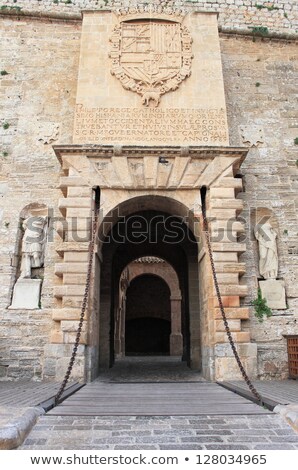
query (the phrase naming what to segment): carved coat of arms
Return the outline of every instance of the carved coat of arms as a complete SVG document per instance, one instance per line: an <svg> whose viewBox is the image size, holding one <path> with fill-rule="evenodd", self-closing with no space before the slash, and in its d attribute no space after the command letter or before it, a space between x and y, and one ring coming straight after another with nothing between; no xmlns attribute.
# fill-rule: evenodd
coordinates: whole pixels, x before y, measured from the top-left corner
<svg viewBox="0 0 298 470"><path fill-rule="evenodd" d="M184 79L190 75L192 58L191 45L192 41L188 29L182 25L181 21L169 20L152 18L148 19L141 19L122 21L115 27L111 40L112 46L110 54L112 61L111 73L120 80L124 88L135 92L141 95L143 105L147 106L151 104L156 107L160 102L161 95L169 91L176 90Z"/></svg>

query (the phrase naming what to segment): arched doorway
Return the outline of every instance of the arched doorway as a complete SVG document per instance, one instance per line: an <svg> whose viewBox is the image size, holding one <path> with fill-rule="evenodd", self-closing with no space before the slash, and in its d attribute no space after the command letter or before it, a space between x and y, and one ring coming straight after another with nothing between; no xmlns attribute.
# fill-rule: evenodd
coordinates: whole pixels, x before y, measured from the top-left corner
<svg viewBox="0 0 298 470"><path fill-rule="evenodd" d="M71 344L75 337L76 321L79 317L85 287L90 233L90 215L95 212L95 207L100 207L99 243L91 278L91 289L73 376L92 380L97 377L100 368L109 368L114 363L115 337L115 311L118 301L119 280L122 272L131 261L143 256L155 256L166 260L177 273L182 300L181 308L183 343L183 357L194 370L202 368L203 376L211 380L226 380L237 376L234 358L228 345L213 282L210 262L200 221L202 215L200 187L207 187L206 205L215 264L221 294L235 342L239 347L239 352L248 370L254 374L257 351L256 344L250 342L250 335L246 322L250 317L250 309L241 303L241 299L247 295L247 286L240 279L245 271L245 265L239 256L246 251L246 246L237 237L246 229L236 217L242 207L242 201L235 196L242 186L241 179L234 178L247 153L246 149L227 147L161 147L125 145L121 146L102 145L98 146L56 146L55 150L64 171L60 184L64 195L59 206L67 221L76 218L80 236L77 241L77 227L61 231L63 241L55 243L55 249L60 258L55 264L55 272L58 277L54 290L55 304L53 311L53 325L45 359L45 368L51 372L53 358L64 361L71 356ZM159 218L166 214L175 223L184 220L178 229L180 237L170 232L170 243L163 243L162 220L158 226L159 238L148 245L143 239L142 226L130 226L129 230L122 232L122 239L110 237L117 224L119 234L128 217L146 211L154 211ZM61 377L62 369L58 360L55 369L55 377ZM136 232L137 239L133 244L129 236L132 231Z"/></svg>
<svg viewBox="0 0 298 470"><path fill-rule="evenodd" d="M129 350L126 347L126 338L127 332L126 321L141 317L152 318L156 320L161 320L157 326L158 321L155 321L156 327L155 338L159 335L158 330L167 332L170 328L168 346L159 349L164 355L168 351L171 356L182 357L183 351L183 343L181 309L182 299L178 276L173 267L163 259L155 257L143 257L135 260L128 264L120 276L118 308L116 309L115 326L115 355L119 358L124 357ZM147 324L147 331L150 330L150 324ZM133 322L138 326L137 322Z"/></svg>
<svg viewBox="0 0 298 470"><path fill-rule="evenodd" d="M133 279L126 292L125 327L125 355L170 355L171 316L171 310L170 289L164 280L160 277L148 274L144 274Z"/></svg>
<svg viewBox="0 0 298 470"><path fill-rule="evenodd" d="M152 256L164 259L173 267L177 274L183 301L181 305L181 310L183 345L183 358L190 367L199 370L201 366L198 264L198 242L189 226L194 225L193 214L189 213L186 207L169 198L154 196L143 196L127 201L120 205L106 217L101 226L100 237L100 262L97 267L100 272L100 288L98 292L98 304L99 352L98 363L99 369L105 369L113 365L115 356L115 319L119 302L119 283L121 274L127 265L135 259L146 256Z"/></svg>

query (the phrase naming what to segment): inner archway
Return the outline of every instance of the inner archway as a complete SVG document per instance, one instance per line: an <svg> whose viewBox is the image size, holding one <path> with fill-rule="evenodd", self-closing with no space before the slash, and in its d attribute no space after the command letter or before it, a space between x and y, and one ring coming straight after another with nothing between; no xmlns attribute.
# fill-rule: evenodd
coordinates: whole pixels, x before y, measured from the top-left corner
<svg viewBox="0 0 298 470"><path fill-rule="evenodd" d="M125 355L159 355L170 354L171 313L170 289L164 280L160 277L148 274L145 274L132 280L126 292L125 331Z"/></svg>
<svg viewBox="0 0 298 470"><path fill-rule="evenodd" d="M163 354L169 353L171 356L182 357L183 351L182 318L182 299L178 276L173 267L163 259L155 257L142 257L133 261L125 268L120 277L118 306L115 319L115 356L119 358L136 350L126 348L127 325L129 328L129 335L133 335L132 324L137 328L135 332L137 336L142 335L142 329L151 331L151 338L165 338L158 344L164 344L160 349L152 347L152 351L159 351ZM145 328L141 318L149 319ZM163 321L153 321L152 318ZM134 317L140 321L133 321ZM143 342L147 342L147 337Z"/></svg>

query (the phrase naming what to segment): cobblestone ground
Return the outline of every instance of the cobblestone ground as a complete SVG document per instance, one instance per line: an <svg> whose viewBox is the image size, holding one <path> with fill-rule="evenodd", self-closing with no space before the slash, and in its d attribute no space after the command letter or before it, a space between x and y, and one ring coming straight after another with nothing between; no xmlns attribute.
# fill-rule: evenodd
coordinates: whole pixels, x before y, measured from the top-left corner
<svg viewBox="0 0 298 470"><path fill-rule="evenodd" d="M168 417L114 417L106 418L42 416L20 449L53 450L92 450L130 450L134 449L149 450L218 450L222 449L233 450L249 449L264 450L270 449L281 450L291 450L298 449L298 434L278 415L273 414L260 416L220 416Z"/></svg>

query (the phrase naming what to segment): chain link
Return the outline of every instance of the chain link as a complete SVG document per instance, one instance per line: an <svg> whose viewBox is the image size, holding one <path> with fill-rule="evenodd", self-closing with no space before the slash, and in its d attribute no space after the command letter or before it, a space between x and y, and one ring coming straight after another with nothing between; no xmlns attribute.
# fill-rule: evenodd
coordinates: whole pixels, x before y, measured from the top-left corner
<svg viewBox="0 0 298 470"><path fill-rule="evenodd" d="M90 242L89 247L89 256L88 265L85 289L81 309L81 313L75 341L72 353L66 373L64 379L58 392L55 397L55 406L57 406L69 380L75 361L80 340L88 299L90 289L90 285L94 255L94 251L97 228L98 216L95 212L92 229L92 233Z"/></svg>
<svg viewBox="0 0 298 470"><path fill-rule="evenodd" d="M261 405L264 405L261 397L249 378L244 368L235 345L229 326L222 300L217 277L211 245L210 236L208 227L208 223L206 213L206 207L205 200L206 199L202 198L202 204L203 226L204 231L206 239L208 250L212 271L213 279L219 306L223 320L225 328L229 341L231 347L235 358L242 375L251 392Z"/></svg>

